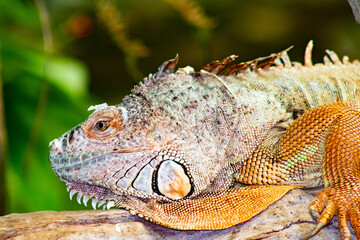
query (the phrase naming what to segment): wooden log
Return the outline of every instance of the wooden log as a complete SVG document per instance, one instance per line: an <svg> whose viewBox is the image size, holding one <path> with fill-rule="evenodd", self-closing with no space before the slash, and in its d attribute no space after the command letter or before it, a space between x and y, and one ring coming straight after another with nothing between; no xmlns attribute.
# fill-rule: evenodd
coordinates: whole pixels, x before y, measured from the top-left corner
<svg viewBox="0 0 360 240"><path fill-rule="evenodd" d="M302 190L295 189L257 216L246 222L227 229L214 231L181 231L165 228L151 223L131 215L128 211L121 209L101 210L73 211L66 211L62 212L46 211L21 214L12 214L0 217L0 239L83 239L169 239L188 239L192 240L207 239L296 239L309 231L316 225L309 213L308 206L313 197ZM339 239L339 234L335 220L331 224L323 229L316 237L316 239Z"/></svg>

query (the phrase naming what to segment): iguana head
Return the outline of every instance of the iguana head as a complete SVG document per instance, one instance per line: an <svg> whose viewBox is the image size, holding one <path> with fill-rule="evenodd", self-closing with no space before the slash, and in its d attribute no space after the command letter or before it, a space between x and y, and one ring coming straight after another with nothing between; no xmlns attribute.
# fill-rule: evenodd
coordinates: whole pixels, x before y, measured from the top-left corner
<svg viewBox="0 0 360 240"><path fill-rule="evenodd" d="M176 154L175 147L163 148L160 133L156 131L155 115L146 99L138 95L130 95L118 106L108 106L104 104L88 108L94 111L85 122L75 127L57 139L51 142L50 160L53 170L57 176L67 184L68 190L72 189L70 196L78 192L78 202L83 195L84 202L93 197L93 202L108 202L112 206L112 200L118 200L121 195L132 195L145 198L167 196L171 199L183 198L190 193L191 189L190 181L186 167L181 161L181 156ZM165 188L166 181L180 181L182 186L175 186L170 184L174 189ZM178 175L173 178L169 176L170 172Z"/></svg>
<svg viewBox="0 0 360 240"><path fill-rule="evenodd" d="M124 98L121 104L114 106L103 104L88 108L94 111L85 122L75 127L60 137L51 142L50 160L53 171L67 185L71 198L76 192L79 204L82 197L85 203L92 197L95 207L97 202L106 203L110 206L126 207L125 203L129 197L149 201L153 199L164 201L172 201L189 198L198 194L211 184L224 166L221 161L226 153L220 147L229 143L230 139L224 139L218 138L226 133L226 128L217 128L225 121L224 117L232 115L234 110L223 107L233 101L231 97L226 98L220 89L212 90L201 80L201 76L186 69L181 69L174 74L173 69L178 58L163 63L155 75L151 75L142 83L134 89L132 94ZM224 188L230 184L230 180L220 183ZM220 102L211 102L211 98L217 98Z"/></svg>

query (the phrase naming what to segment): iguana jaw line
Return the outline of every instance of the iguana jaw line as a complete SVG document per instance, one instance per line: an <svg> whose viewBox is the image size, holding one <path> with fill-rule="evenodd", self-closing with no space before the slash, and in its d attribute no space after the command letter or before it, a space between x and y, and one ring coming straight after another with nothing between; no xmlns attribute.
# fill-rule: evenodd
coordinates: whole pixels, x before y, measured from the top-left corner
<svg viewBox="0 0 360 240"><path fill-rule="evenodd" d="M67 180L61 179L61 180L65 182L67 186L67 190L69 194L71 200L76 193L77 193L77 200L79 204L82 204L81 199L83 200L83 204L86 206L89 199L93 200L92 201L92 206L96 211L97 207L99 207L103 206L103 209L107 208L108 209L109 209L114 206L115 206L116 194L113 193L108 189L102 187L85 184L81 184L68 181Z"/></svg>
<svg viewBox="0 0 360 240"><path fill-rule="evenodd" d="M96 211L99 207L103 206L103 210L112 208L113 207L121 208L125 208L129 210L134 210L127 206L121 206L124 201L126 202L125 198L140 198L138 197L147 198L143 195L147 195L148 199L156 198L155 196L146 194L144 193L140 193L136 190L120 189L115 190L119 193L115 193L109 189L102 187L88 184L84 184L76 183L60 178L66 184L70 199L71 201L74 196L77 192L77 201L79 204L83 204L87 207L87 203L91 198L92 206ZM166 202L170 201L166 197L160 196L156 196L157 199L160 199ZM123 199L122 201L122 197L126 197Z"/></svg>

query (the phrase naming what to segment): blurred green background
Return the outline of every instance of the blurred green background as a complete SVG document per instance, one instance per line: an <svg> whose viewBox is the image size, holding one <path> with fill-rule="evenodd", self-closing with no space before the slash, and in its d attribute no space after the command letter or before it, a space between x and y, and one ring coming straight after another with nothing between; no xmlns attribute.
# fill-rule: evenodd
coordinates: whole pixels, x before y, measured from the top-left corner
<svg viewBox="0 0 360 240"><path fill-rule="evenodd" d="M180 53L179 66L192 65L196 70L211 61L235 54L239 55L239 61L244 61L282 50L294 44L289 56L294 60L302 62L305 46L310 39L314 40L314 62L322 61L325 49L335 50L339 56L348 55L351 59L360 58L360 26L356 24L347 0L259 0L255 1L235 0L101 0L97 1L81 0L51 0L47 1L1 0L0 5L0 78L0 128L0 187L0 214L27 212L43 210L73 210L86 208L70 200L64 184L53 174L48 161L49 142L88 117L87 106L101 103L117 104L143 77L155 72L160 64ZM45 52L42 27L51 24L51 31L45 29L46 43Z"/></svg>

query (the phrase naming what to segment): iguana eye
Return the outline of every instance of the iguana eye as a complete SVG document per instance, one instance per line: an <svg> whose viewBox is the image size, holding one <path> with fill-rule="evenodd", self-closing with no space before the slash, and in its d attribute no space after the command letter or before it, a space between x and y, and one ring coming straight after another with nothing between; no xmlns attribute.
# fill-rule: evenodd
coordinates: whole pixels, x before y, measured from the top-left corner
<svg viewBox="0 0 360 240"><path fill-rule="evenodd" d="M106 107L108 108L101 109L96 111L83 123L82 128L86 137L90 139L103 140L108 140L114 137L122 128L127 119L127 113L126 109L114 107Z"/></svg>
<svg viewBox="0 0 360 240"><path fill-rule="evenodd" d="M106 121L98 121L97 123L96 121L95 128L94 126L95 130L102 132L108 129L108 128L110 124L110 122Z"/></svg>

